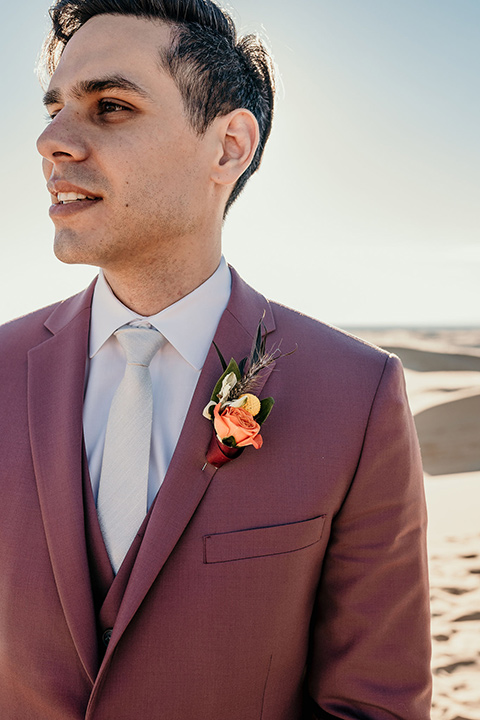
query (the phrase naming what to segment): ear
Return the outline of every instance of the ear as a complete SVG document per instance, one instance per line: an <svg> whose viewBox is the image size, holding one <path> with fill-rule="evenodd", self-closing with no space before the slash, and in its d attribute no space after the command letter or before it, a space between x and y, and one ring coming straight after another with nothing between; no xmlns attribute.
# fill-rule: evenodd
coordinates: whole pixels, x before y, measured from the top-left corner
<svg viewBox="0 0 480 720"><path fill-rule="evenodd" d="M217 134L218 150L212 170L212 178L216 184L226 186L233 185L248 167L252 161L259 142L259 132L258 123L255 117L248 109L236 109L227 115L219 117L215 121L217 125L216 130Z"/></svg>

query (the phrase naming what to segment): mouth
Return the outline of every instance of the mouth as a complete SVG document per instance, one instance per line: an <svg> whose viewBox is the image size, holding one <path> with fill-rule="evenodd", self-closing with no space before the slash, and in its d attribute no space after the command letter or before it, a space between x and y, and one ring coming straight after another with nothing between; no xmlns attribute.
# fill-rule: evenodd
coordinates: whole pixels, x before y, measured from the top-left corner
<svg viewBox="0 0 480 720"><path fill-rule="evenodd" d="M47 189L50 195L53 206L84 203L88 204L102 199L102 197L97 195L91 188L76 185L60 177L52 177L47 183Z"/></svg>
<svg viewBox="0 0 480 720"><path fill-rule="evenodd" d="M98 201L102 198L98 197L85 195L79 193L71 192L58 192L54 201L54 204L58 204L65 205L73 203L79 203L87 201Z"/></svg>
<svg viewBox="0 0 480 720"><path fill-rule="evenodd" d="M100 197L86 194L87 191L82 192L69 189L68 191L51 191L52 203L49 210L49 214L52 220L61 222L72 221L80 215L95 207L104 200Z"/></svg>

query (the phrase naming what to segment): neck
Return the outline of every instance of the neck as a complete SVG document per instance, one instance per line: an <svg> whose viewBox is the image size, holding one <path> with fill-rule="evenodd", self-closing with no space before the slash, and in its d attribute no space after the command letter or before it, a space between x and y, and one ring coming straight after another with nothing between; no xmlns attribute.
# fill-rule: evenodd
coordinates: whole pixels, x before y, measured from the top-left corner
<svg viewBox="0 0 480 720"><path fill-rule="evenodd" d="M103 268L104 275L113 292L122 303L136 313L146 317L154 315L176 302L194 290L209 278L217 269L221 256L221 247L219 242L200 253L187 253L185 257L176 256L159 259L155 262L124 268Z"/></svg>

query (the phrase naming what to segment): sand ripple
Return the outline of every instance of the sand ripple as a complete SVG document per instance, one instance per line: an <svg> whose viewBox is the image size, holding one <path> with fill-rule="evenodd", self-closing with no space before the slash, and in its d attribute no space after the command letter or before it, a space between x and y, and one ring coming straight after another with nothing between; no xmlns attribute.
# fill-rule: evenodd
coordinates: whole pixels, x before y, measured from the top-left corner
<svg viewBox="0 0 480 720"><path fill-rule="evenodd" d="M480 533L468 536L453 538L432 550L430 564L432 621L434 696L431 720L480 720Z"/></svg>

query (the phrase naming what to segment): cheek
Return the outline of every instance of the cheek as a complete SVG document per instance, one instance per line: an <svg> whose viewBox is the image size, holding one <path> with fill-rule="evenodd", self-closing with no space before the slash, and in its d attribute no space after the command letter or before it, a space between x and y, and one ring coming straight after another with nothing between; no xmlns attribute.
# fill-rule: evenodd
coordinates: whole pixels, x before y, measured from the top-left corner
<svg viewBox="0 0 480 720"><path fill-rule="evenodd" d="M163 148L151 142L150 145L134 149L131 145L121 145L116 148L116 163L107 165L110 177L114 179L116 205L125 213L147 213L149 217L161 213L165 215L175 212L193 203L199 188L205 183L197 156L192 152L188 154L172 145Z"/></svg>

